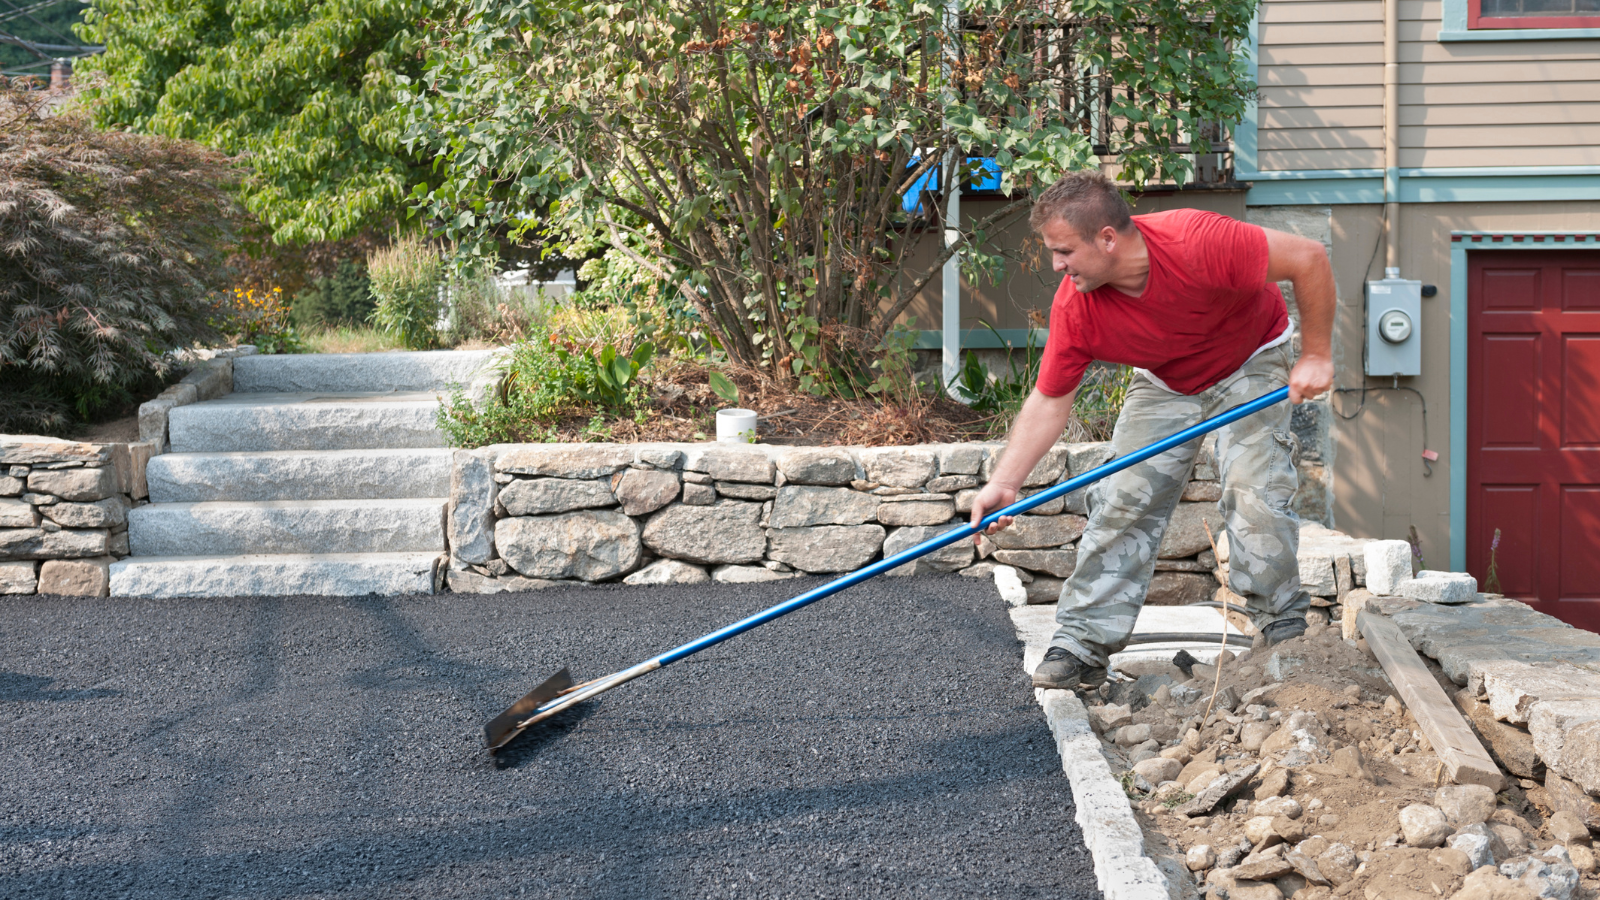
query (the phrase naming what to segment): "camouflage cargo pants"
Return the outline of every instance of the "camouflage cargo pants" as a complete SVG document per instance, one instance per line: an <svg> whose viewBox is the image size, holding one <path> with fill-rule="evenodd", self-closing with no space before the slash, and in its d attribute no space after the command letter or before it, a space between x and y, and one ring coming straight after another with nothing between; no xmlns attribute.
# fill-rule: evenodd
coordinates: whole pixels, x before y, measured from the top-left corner
<svg viewBox="0 0 1600 900"><path fill-rule="evenodd" d="M1063 586L1057 609L1058 630L1051 642L1095 666L1107 666L1109 655L1123 649L1148 591L1163 533L1183 491L1199 450L1199 439L1116 474L1088 489L1089 523L1080 543L1076 570ZM1310 599L1301 589L1297 562L1298 521L1288 506L1297 487L1289 404L1279 404L1228 426L1219 431L1215 455L1221 481L1220 517L1210 519L1214 531L1220 522L1229 537L1229 587L1247 600L1249 614L1258 627L1281 618L1305 615ZM1222 382L1195 396L1171 393L1136 373L1114 431L1112 448L1119 457L1287 383L1289 365L1288 344L1263 351Z"/></svg>

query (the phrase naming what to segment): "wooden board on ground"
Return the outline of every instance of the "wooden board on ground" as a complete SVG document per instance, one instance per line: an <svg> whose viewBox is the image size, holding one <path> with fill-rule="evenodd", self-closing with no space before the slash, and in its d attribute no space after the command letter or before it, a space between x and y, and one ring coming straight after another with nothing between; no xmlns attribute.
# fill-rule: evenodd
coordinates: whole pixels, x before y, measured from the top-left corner
<svg viewBox="0 0 1600 900"><path fill-rule="evenodd" d="M1356 621L1369 646L1449 773L1456 784L1482 784L1498 792L1504 785L1500 771L1397 625L1382 615L1363 610Z"/></svg>

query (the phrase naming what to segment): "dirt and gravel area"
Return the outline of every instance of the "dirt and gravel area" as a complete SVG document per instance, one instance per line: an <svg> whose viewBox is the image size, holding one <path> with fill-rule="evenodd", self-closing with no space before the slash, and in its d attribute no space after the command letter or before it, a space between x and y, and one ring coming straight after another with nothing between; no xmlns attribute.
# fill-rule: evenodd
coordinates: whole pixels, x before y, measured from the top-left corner
<svg viewBox="0 0 1600 900"><path fill-rule="evenodd" d="M990 583L948 576L878 579L626 686L490 759L481 748L482 723L563 663L581 680L626 666L819 583L813 578L752 585L570 588L516 595L136 601L24 596L0 605L0 714L8 757L0 781L0 897L800 897L1099 897L1060 759L1020 662L1020 644Z"/></svg>
<svg viewBox="0 0 1600 900"><path fill-rule="evenodd" d="M1259 638L1250 650L1225 654L1214 708L1207 717L1218 675L1212 666L1145 662L1089 698L1091 718L1114 771L1121 772L1154 854L1173 856L1194 875L1190 893L1231 900L1323 900L1354 896L1367 900L1593 898L1600 890L1589 834L1581 822L1553 812L1539 783L1507 775L1504 789L1452 784L1412 715L1395 695L1363 640L1346 641L1337 626L1313 625L1304 636L1267 649ZM1458 688L1435 671L1442 688L1452 695Z"/></svg>

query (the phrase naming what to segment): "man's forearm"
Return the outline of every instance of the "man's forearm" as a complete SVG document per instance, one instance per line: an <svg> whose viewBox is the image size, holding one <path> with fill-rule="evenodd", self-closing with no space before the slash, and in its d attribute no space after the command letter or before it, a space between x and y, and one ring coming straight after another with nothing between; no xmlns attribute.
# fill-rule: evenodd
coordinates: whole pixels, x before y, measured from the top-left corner
<svg viewBox="0 0 1600 900"><path fill-rule="evenodd" d="M1076 391L1060 397L1051 397L1034 388L1024 403L1017 417L1007 441L1005 451L990 480L1014 488L1020 488L1034 467L1060 436L1069 421Z"/></svg>
<svg viewBox="0 0 1600 900"><path fill-rule="evenodd" d="M1331 268L1323 258L1320 265L1307 266L1309 270L1292 280L1296 301L1301 317L1302 354L1331 359L1331 337L1336 305L1336 295Z"/></svg>

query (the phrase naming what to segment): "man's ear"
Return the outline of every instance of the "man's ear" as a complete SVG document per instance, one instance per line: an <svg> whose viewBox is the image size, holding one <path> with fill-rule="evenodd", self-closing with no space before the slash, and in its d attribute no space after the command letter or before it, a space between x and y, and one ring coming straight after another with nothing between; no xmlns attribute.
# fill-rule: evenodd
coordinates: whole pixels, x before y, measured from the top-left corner
<svg viewBox="0 0 1600 900"><path fill-rule="evenodd" d="M1103 250L1108 253L1114 251L1120 236L1116 229L1108 225L1102 228L1098 234L1097 238Z"/></svg>

